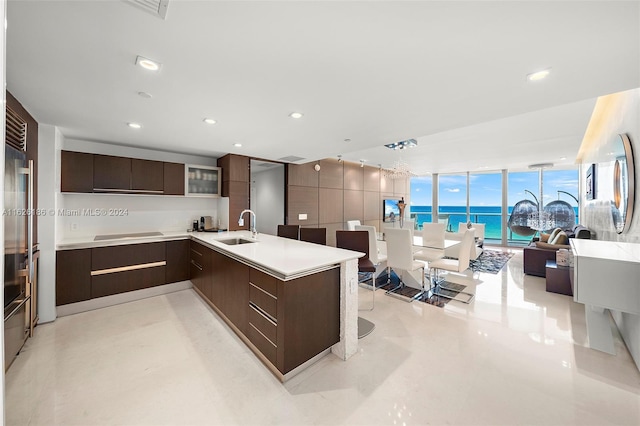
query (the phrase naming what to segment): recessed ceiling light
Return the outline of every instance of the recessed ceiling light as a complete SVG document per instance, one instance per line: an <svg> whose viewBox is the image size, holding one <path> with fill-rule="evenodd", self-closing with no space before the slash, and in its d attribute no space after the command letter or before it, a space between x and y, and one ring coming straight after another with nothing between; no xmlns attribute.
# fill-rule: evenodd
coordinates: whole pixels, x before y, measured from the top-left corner
<svg viewBox="0 0 640 426"><path fill-rule="evenodd" d="M304 114L299 112L293 112L288 115L292 118L297 119L301 118Z"/></svg>
<svg viewBox="0 0 640 426"><path fill-rule="evenodd" d="M212 124L212 125L217 123L217 121L211 118L204 118L203 121L204 122L208 124Z"/></svg>
<svg viewBox="0 0 640 426"><path fill-rule="evenodd" d="M138 91L138 95L141 97L146 98L152 98L152 95L146 92L140 91L139 93Z"/></svg>
<svg viewBox="0 0 640 426"><path fill-rule="evenodd" d="M138 65L148 70L153 71L157 71L161 68L161 63L158 62L151 59L140 56L136 56L136 65Z"/></svg>
<svg viewBox="0 0 640 426"><path fill-rule="evenodd" d="M136 129L140 129L142 126L141 124L133 122L128 122L127 125L132 128Z"/></svg>
<svg viewBox="0 0 640 426"><path fill-rule="evenodd" d="M560 160L565 160L568 158L566 157L562 156L564 157L560 157Z"/></svg>
<svg viewBox="0 0 640 426"><path fill-rule="evenodd" d="M528 81L536 81L541 80L545 78L550 74L551 70L551 68L550 68L536 72L528 74L526 77Z"/></svg>
<svg viewBox="0 0 640 426"><path fill-rule="evenodd" d="M243 146L242 145L241 143L240 143L234 143L233 146L238 148Z"/></svg>

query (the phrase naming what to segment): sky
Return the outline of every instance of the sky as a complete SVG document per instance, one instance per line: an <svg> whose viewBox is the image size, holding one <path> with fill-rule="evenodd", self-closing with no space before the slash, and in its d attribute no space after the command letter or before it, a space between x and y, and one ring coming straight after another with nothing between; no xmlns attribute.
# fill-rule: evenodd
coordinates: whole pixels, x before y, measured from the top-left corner
<svg viewBox="0 0 640 426"><path fill-rule="evenodd" d="M568 202L572 206L579 205L572 197L557 191L566 191L578 198L578 169L574 170L545 170L543 175L544 199L543 205L558 199ZM502 191L501 172L495 173L473 173L469 175L470 197L470 206L502 206L501 195ZM522 199L528 199L536 203L535 198L524 190L532 191L536 198L540 198L538 171L509 173L508 184L508 205L512 206ZM439 175L439 206L466 206L467 178L466 174L444 175ZM420 206L429 206L432 202L432 176L422 176L411 178L411 205Z"/></svg>

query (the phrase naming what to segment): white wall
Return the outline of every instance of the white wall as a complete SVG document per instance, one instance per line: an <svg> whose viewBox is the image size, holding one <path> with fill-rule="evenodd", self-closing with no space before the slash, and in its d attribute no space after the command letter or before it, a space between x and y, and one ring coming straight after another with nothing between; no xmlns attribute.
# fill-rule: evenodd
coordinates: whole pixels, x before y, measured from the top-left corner
<svg viewBox="0 0 640 426"><path fill-rule="evenodd" d="M285 194L284 183L284 165L280 165L260 172L251 174L251 192L250 196L251 208L256 214L257 220L257 230L261 233L265 233L273 235L277 235L277 225L284 224L284 198Z"/></svg>
<svg viewBox="0 0 640 426"><path fill-rule="evenodd" d="M38 208L44 212L56 212L58 208L58 194L60 186L60 156L55 154L61 150L63 135L53 126L40 124L38 128ZM38 217L38 240L40 251L39 267L38 308L39 322L44 323L52 321L56 318L55 297L55 249L57 238L57 222L58 218L55 214L43 214Z"/></svg>
<svg viewBox="0 0 640 426"><path fill-rule="evenodd" d="M609 187L612 180L605 175L613 172L605 166L606 153L611 151L611 144L617 134L626 133L630 139L635 157L636 179L640 178L640 88L601 98L606 103L602 103L603 110L598 111L598 103L592 119L593 129L591 122L581 149L582 156L580 169L581 183L581 222L596 233L596 239L602 240L640 243L640 200L639 181L636 180L634 213L629 231L618 235L611 220L611 200L603 197L612 192ZM613 317L628 348L636 364L640 370L640 316L617 312L612 312ZM603 162L603 167L598 168L596 176L596 200L586 200L585 179L587 168L593 163ZM638 280L636 276L629 278Z"/></svg>

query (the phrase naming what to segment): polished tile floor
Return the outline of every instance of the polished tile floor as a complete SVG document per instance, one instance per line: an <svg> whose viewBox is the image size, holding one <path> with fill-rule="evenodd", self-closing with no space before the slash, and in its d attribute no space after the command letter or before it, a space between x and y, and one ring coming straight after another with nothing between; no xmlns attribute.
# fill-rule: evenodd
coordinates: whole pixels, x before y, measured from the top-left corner
<svg viewBox="0 0 640 426"><path fill-rule="evenodd" d="M640 424L640 374L617 333L615 357L586 348L584 308L569 297L545 292L544 279L522 275L522 251L518 251L498 275L482 274L457 279L477 295L469 306L454 301L441 308L416 302L410 304L377 292L375 311L360 314L377 325L372 334L359 341L359 353L344 363L331 354L282 385L191 289L58 319L55 323L40 325L6 376L6 423L12 425L232 425L236 424L421 425L429 424L504 425L577 425ZM362 307L370 303L371 292L360 288Z"/></svg>

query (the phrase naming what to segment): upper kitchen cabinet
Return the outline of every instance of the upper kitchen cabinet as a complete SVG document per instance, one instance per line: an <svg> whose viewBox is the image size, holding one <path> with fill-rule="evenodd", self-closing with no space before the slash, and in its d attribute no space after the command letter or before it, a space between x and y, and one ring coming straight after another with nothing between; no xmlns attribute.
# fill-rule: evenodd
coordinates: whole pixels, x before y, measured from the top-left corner
<svg viewBox="0 0 640 426"><path fill-rule="evenodd" d="M137 191L164 193L164 166L163 162L157 161L137 159L131 159L131 189Z"/></svg>
<svg viewBox="0 0 640 426"><path fill-rule="evenodd" d="M124 157L68 151L61 151L61 192L90 193L103 193L177 195L185 195L185 164ZM219 169L207 167L210 169L217 169L214 173L210 170L200 174L201 182L214 187L210 192L209 197L213 192L217 197L220 193ZM200 169L208 168L203 165Z"/></svg>
<svg viewBox="0 0 640 426"><path fill-rule="evenodd" d="M131 158L93 154L94 163L93 170L94 171L93 182L93 188L95 192L128 191L131 189L131 166L132 162Z"/></svg>
<svg viewBox="0 0 640 426"><path fill-rule="evenodd" d="M187 177L185 187L185 195L189 196L206 197L219 197L221 194L221 169L218 167L186 165L186 171Z"/></svg>
<svg viewBox="0 0 640 426"><path fill-rule="evenodd" d="M174 163L164 162L164 195L185 195L185 164Z"/></svg>
<svg viewBox="0 0 640 426"><path fill-rule="evenodd" d="M93 169L94 165L93 154L67 151L61 151L61 192L71 192L88 193L93 192L93 180L94 176Z"/></svg>

